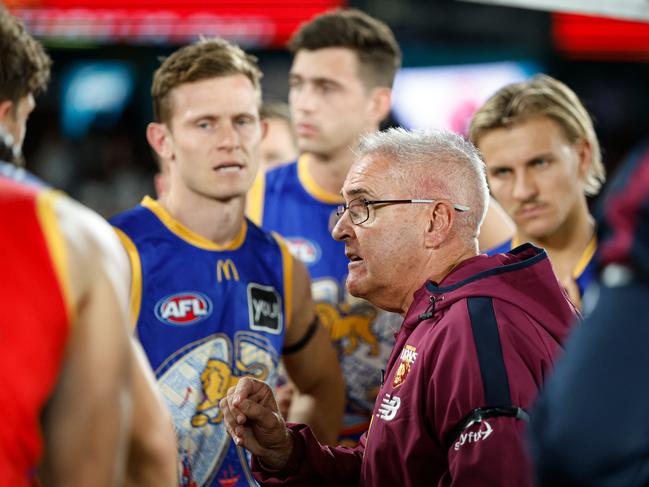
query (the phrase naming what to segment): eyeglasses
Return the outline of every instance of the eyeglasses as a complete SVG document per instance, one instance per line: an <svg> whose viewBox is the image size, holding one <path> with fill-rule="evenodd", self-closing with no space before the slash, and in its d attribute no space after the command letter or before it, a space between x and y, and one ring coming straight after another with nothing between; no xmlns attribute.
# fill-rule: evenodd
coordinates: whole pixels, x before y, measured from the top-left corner
<svg viewBox="0 0 649 487"><path fill-rule="evenodd" d="M348 209L350 218L353 224L359 225L365 222L369 219L369 205L407 204L414 203L433 203L441 200L437 199L406 199L384 200L368 200L361 198L357 198L344 205L337 206L336 214L339 221L342 216ZM459 212L466 212L470 210L470 207L458 204L452 204L454 209Z"/></svg>

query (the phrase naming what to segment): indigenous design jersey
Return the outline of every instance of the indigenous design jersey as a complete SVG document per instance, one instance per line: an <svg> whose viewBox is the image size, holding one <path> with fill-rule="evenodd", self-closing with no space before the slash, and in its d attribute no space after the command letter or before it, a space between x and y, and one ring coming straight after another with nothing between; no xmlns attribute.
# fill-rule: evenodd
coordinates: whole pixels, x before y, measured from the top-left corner
<svg viewBox="0 0 649 487"><path fill-rule="evenodd" d="M307 156L302 156L297 162L271 170L263 177L258 177L249 195L248 213L253 221L260 222L265 229L276 231L284 237L294 255L305 263L312 279L312 292L320 321L328 330L332 341L337 348L347 390L347 398L343 429L340 440L355 443L368 426L371 412L380 383L380 369L384 367L394 343L394 334L401 320L397 315L380 311L365 301L354 298L346 292L345 285L348 261L344 253L344 243L333 240L331 231L336 221L336 207L343 202L340 195L329 194L318 186L307 172Z"/></svg>
<svg viewBox="0 0 649 487"><path fill-rule="evenodd" d="M576 266L573 268L572 276L578 288L580 298L583 298L585 291L589 284L595 280L597 271L597 265L594 257L597 249L597 237L593 235ZM489 256L501 253L506 253L521 244L513 239L507 241L500 245L484 252Z"/></svg>
<svg viewBox="0 0 649 487"><path fill-rule="evenodd" d="M66 246L58 227L54 206L58 193L51 190L38 190L0 175L0 226L5 232L0 240L0 255L6 256L3 262L3 276L0 282L0 306L7 311L0 320L2 351L0 358L0 485L24 487L35 483L34 472L43 451L40 421L43 407L53 391L59 374L72 319L66 262ZM21 310L17 314L10 310Z"/></svg>
<svg viewBox="0 0 649 487"><path fill-rule="evenodd" d="M223 424L223 415L217 403L242 376L253 376L274 386L285 333L287 311L291 306L291 258L285 245L246 220L238 236L228 246L218 246L191 231L172 218L156 201L146 197L140 205L112 219L129 254L133 270L132 297L133 313L137 320L135 330L154 370L164 399L173 416L178 439L181 486L227 486L256 485L249 471L249 458L243 449L235 447Z"/></svg>

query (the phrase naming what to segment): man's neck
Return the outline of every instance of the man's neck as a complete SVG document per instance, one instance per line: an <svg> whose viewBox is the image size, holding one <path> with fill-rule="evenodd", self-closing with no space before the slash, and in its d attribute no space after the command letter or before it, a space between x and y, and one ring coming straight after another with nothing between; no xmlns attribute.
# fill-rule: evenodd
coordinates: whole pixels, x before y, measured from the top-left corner
<svg viewBox="0 0 649 487"><path fill-rule="evenodd" d="M479 254L477 238L470 243L465 240L459 238L455 238L451 241L449 240L442 248L430 252L424 264L417 267L418 276L412 280L413 284L412 288L404 295L405 299L401 307L400 314L405 315L412 304L415 292L423 286L426 282L431 281L436 283L440 283L459 265L463 262Z"/></svg>
<svg viewBox="0 0 649 487"><path fill-rule="evenodd" d="M544 238L534 238L522 232L517 233L518 242L529 241L546 250L558 277L562 280L568 277L577 264L593 236L595 228L594 220L589 211L585 197L576 206L568 217L556 231Z"/></svg>
<svg viewBox="0 0 649 487"><path fill-rule="evenodd" d="M244 220L244 207L245 201L244 197L240 197L222 201L202 196L190 191L182 191L170 189L168 193L158 201L170 214L173 218L193 232L218 245L226 245L234 240L238 235Z"/></svg>
<svg viewBox="0 0 649 487"><path fill-rule="evenodd" d="M306 164L309 174L318 186L329 193L336 194L340 193L342 186L355 157L350 148L345 148L335 153L326 155L313 153L307 153L307 160Z"/></svg>
<svg viewBox="0 0 649 487"><path fill-rule="evenodd" d="M519 242L529 241L539 246L544 248L549 252L561 253L567 252L576 247L584 247L588 242L592 236L594 229L594 221L589 211L585 197L583 197L578 202L561 225L553 233L541 238L536 238L527 234L519 229L517 232L517 238Z"/></svg>

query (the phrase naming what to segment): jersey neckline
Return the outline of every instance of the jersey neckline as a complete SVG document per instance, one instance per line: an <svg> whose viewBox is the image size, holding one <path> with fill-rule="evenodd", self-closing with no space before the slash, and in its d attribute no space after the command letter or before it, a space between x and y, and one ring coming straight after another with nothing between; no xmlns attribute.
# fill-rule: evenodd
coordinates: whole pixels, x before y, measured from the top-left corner
<svg viewBox="0 0 649 487"><path fill-rule="evenodd" d="M581 255L579 260L571 272L571 277L575 280L581 276L592 259L597 249L597 237L595 231ZM515 248L521 244L519 237L516 234L511 241L511 248Z"/></svg>
<svg viewBox="0 0 649 487"><path fill-rule="evenodd" d="M302 154L297 161L297 171L298 179L304 190L312 197L321 202L329 204L340 204L345 202L341 195L332 193L322 188L315 180L309 172L308 167L308 154Z"/></svg>
<svg viewBox="0 0 649 487"><path fill-rule="evenodd" d="M161 222L168 230L186 242L201 249L215 251L230 251L237 250L244 243L247 232L247 221L244 219L238 233L233 240L223 245L219 245L191 230L175 219L171 215L160 203L149 196L145 196L140 205L150 210Z"/></svg>

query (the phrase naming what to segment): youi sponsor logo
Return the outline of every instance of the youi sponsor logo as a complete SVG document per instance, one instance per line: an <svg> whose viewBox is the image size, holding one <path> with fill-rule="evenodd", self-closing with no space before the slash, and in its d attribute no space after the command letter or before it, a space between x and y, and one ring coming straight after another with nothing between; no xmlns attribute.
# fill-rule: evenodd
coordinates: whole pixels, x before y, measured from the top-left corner
<svg viewBox="0 0 649 487"><path fill-rule="evenodd" d="M257 331L264 331L273 334L280 334L283 329L283 314L281 297L274 287L253 283L249 283L247 290L250 328Z"/></svg>
<svg viewBox="0 0 649 487"><path fill-rule="evenodd" d="M212 311L212 304L209 298L203 294L193 291L188 291L170 295L158 301L155 307L155 313L157 318L161 321L167 324L177 326L184 326L196 323L210 316Z"/></svg>

